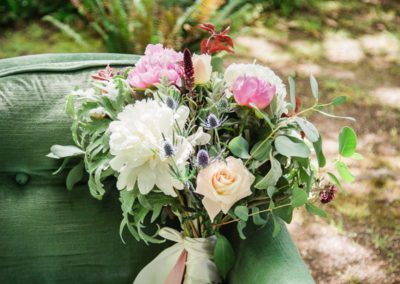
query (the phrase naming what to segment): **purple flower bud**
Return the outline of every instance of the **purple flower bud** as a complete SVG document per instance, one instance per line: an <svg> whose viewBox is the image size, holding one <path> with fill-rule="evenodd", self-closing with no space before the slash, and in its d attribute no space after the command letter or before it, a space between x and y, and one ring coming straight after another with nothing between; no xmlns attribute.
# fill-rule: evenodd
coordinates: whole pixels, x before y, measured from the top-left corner
<svg viewBox="0 0 400 284"><path fill-rule="evenodd" d="M329 203L330 199L329 201L329 196L325 190L321 192L320 193L320 199L321 203L325 204L328 203Z"/></svg>
<svg viewBox="0 0 400 284"><path fill-rule="evenodd" d="M328 190L324 190L320 192L320 201L325 204L330 202L334 199L336 190L336 187L333 185L331 185Z"/></svg>
<svg viewBox="0 0 400 284"><path fill-rule="evenodd" d="M207 151L203 149L201 149L197 154L197 161L198 165L202 167L206 167L208 165L209 161L209 156Z"/></svg>

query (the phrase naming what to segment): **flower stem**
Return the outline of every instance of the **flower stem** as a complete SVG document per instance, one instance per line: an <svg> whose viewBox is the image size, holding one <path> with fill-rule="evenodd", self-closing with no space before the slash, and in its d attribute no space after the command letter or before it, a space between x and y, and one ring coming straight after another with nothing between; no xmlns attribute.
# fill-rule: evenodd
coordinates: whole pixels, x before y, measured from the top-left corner
<svg viewBox="0 0 400 284"><path fill-rule="evenodd" d="M270 208L256 212L250 214L247 216L252 216L260 214L265 212L269 212L274 210L277 209L289 206L291 206L291 203L290 203L275 207L274 208ZM223 222L219 224L215 224L212 226L216 227L220 227L231 223L239 222L240 220L241 219L237 218L229 221Z"/></svg>

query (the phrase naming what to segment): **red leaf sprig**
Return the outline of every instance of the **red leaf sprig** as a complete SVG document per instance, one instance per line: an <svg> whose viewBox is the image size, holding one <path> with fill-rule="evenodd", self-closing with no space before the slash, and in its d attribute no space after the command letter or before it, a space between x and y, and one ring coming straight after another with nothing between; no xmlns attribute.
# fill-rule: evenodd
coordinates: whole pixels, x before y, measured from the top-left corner
<svg viewBox="0 0 400 284"><path fill-rule="evenodd" d="M109 81L114 75L114 68L111 68L108 64L107 67L104 69L99 71L98 73L91 75L91 78L95 80L102 81Z"/></svg>
<svg viewBox="0 0 400 284"><path fill-rule="evenodd" d="M217 53L222 51L226 51L230 53L234 53L234 46L233 41L228 34L230 28L229 26L223 30L221 32L217 33L213 24L209 23L199 25L199 28L210 33L209 39L203 39L201 42L201 52L209 54Z"/></svg>

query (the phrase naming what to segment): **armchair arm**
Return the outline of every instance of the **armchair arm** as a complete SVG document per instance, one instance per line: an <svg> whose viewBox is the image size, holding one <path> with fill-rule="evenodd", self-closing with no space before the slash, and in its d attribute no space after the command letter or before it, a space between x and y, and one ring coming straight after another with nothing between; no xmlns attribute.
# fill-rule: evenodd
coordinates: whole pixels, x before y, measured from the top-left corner
<svg viewBox="0 0 400 284"><path fill-rule="evenodd" d="M252 233L247 234L247 239L238 241L237 250L237 260L230 276L230 283L235 284L246 283L269 284L310 284L315 283L306 266L300 256L297 249L290 236L285 226L282 223L282 231L273 239L272 234L273 224L270 222L263 228Z"/></svg>

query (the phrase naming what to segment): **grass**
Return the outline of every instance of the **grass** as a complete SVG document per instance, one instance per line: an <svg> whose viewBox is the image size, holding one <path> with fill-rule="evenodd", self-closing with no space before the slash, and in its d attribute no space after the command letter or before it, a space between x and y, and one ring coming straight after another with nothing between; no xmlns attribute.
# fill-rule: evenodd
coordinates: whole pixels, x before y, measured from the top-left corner
<svg viewBox="0 0 400 284"><path fill-rule="evenodd" d="M105 50L100 41L88 35L84 38L88 39L88 46L86 47L79 45L70 38L47 24L40 22L33 22L16 30L6 30L0 34L0 58L5 58L31 54L48 53L67 53L90 52L104 52Z"/></svg>

